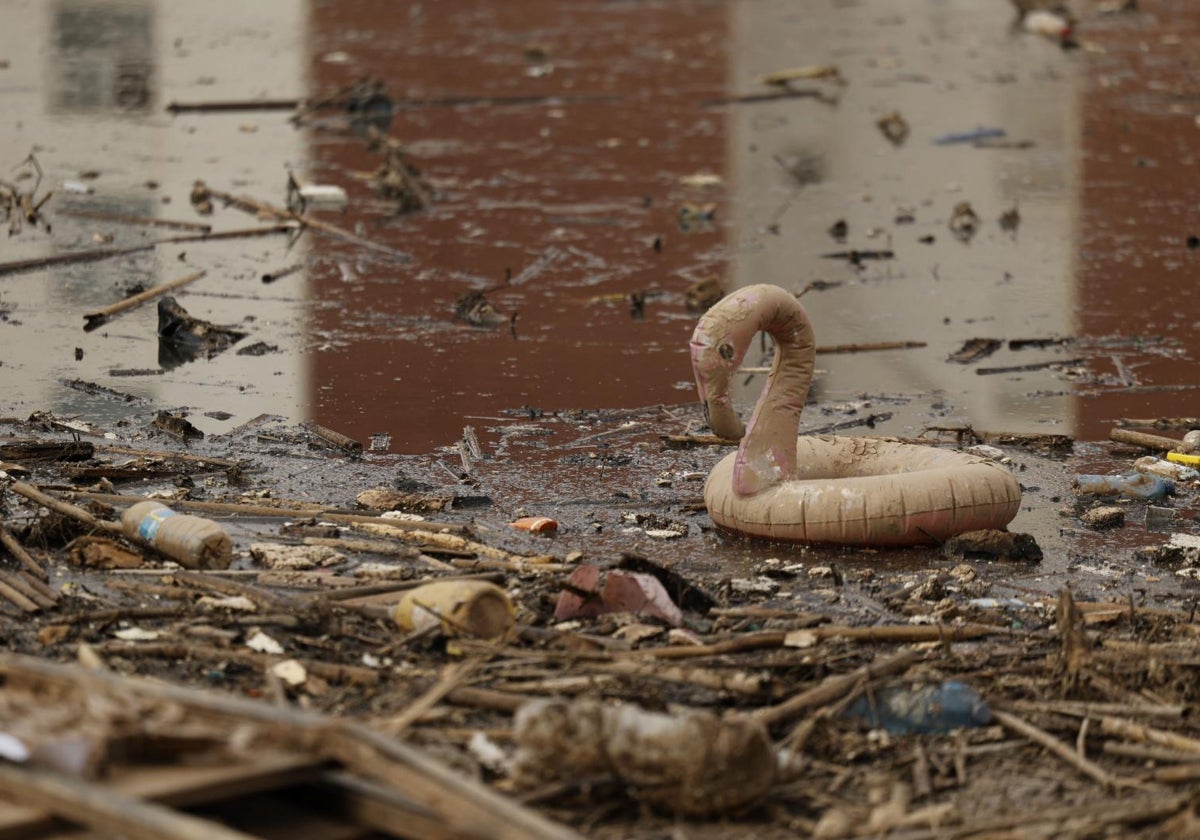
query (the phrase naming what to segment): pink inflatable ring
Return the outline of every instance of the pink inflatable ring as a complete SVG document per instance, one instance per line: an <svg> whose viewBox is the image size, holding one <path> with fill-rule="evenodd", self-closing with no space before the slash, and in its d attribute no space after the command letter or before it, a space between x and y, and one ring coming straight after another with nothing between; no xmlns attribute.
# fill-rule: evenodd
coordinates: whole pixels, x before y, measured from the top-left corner
<svg viewBox="0 0 1200 840"><path fill-rule="evenodd" d="M741 441L737 450L718 463L707 480L704 496L712 520L722 528L773 539L827 544L895 546L940 542L965 531L1004 528L1018 512L1021 490L1010 472L999 463L964 453L882 440L828 436L798 437L799 420L812 379L816 344L810 319L795 296L778 287L764 284L745 287L725 297L701 318L689 345L697 386L714 434ZM766 388L757 402L748 426L743 425L730 401L729 385L753 337L761 330L772 335L777 347Z"/></svg>

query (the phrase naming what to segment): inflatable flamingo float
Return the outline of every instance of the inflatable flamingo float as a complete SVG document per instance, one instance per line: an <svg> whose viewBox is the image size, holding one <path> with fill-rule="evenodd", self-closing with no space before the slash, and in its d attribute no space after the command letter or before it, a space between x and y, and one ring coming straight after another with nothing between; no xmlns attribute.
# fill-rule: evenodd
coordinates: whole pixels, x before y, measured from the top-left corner
<svg viewBox="0 0 1200 840"><path fill-rule="evenodd" d="M703 496L714 523L729 530L779 540L848 545L900 546L942 541L965 531L1004 528L1018 512L1021 488L1006 467L993 461L960 452L875 439L822 436L798 437L799 419L812 381L816 343L809 316L794 295L774 285L762 284L743 288L722 299L700 319L689 345L699 394L714 434L741 441L737 450L718 463L707 480ZM730 401L729 386L753 337L762 330L772 336L777 348L766 387L744 427Z"/></svg>

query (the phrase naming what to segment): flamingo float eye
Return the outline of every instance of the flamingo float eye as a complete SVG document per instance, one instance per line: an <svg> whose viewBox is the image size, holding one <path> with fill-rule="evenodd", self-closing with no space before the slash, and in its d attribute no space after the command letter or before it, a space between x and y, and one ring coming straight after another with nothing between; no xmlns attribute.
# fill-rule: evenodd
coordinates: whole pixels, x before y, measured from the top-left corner
<svg viewBox="0 0 1200 840"><path fill-rule="evenodd" d="M719 346L717 350L720 357L726 361L732 361L735 355L735 349L730 343L724 343Z"/></svg>

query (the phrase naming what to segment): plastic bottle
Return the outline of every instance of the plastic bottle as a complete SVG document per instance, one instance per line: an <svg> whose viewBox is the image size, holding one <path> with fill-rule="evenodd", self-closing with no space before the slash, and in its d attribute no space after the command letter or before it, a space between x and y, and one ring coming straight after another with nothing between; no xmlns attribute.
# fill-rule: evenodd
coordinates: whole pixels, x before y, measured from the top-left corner
<svg viewBox="0 0 1200 840"><path fill-rule="evenodd" d="M203 518L179 513L156 501L148 500L133 505L124 512L121 520L124 533L130 539L144 543L170 557L187 569L226 569L232 561L232 544L230 538L217 523Z"/></svg>
<svg viewBox="0 0 1200 840"><path fill-rule="evenodd" d="M514 624L514 608L506 591L497 585L481 580L448 580L429 583L408 592L392 610L392 618L403 631L418 631L440 626L441 631L450 636L473 636L488 639L504 637Z"/></svg>
<svg viewBox="0 0 1200 840"><path fill-rule="evenodd" d="M984 726L992 720L991 711L985 700L969 686L959 681L948 681L943 683L918 687L903 685L887 687L859 699L845 710L844 716L850 718L864 718L872 728L883 728L894 734L907 734L942 733L961 728Z"/></svg>
<svg viewBox="0 0 1200 840"><path fill-rule="evenodd" d="M1174 484L1170 481L1157 476L1136 473L1128 475L1079 475L1074 478L1073 486L1080 495L1106 496L1121 495L1135 500L1146 501L1158 500L1175 492Z"/></svg>
<svg viewBox="0 0 1200 840"><path fill-rule="evenodd" d="M1138 473L1157 476L1175 481L1191 481L1200 479L1200 471L1183 465L1151 456L1146 456L1136 459L1133 466Z"/></svg>

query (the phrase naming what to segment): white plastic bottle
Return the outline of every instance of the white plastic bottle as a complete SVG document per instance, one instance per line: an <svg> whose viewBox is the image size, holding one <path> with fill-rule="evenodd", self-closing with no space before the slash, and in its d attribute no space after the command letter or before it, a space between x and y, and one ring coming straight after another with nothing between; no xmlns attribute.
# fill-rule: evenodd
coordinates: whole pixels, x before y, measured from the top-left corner
<svg viewBox="0 0 1200 840"><path fill-rule="evenodd" d="M230 565L232 558L232 542L218 523L203 518L179 513L157 501L147 500L133 505L124 512L121 521L125 536L132 540L145 544L167 555L188 569L224 569Z"/></svg>

